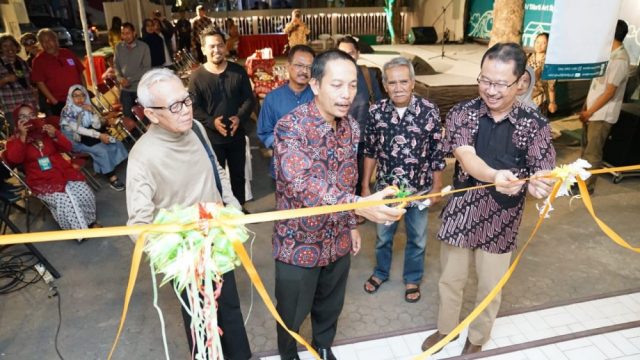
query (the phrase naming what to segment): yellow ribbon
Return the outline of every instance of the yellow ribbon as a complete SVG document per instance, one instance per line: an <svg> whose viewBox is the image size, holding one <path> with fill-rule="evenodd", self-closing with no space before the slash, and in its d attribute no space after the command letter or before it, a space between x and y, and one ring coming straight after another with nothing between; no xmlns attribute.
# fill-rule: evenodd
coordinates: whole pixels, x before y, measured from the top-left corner
<svg viewBox="0 0 640 360"><path fill-rule="evenodd" d="M129 304L142 256L146 234L164 232L174 233L197 228L197 222L188 225L166 224L150 224L74 230L39 232L24 234L11 234L0 237L0 246L24 243L34 243L61 240L71 240L81 238L90 238L124 236L135 234L140 234L135 244L130 273L121 319L115 340L109 354L109 360L112 357L125 322ZM469 188L452 190L445 193L436 193L418 196L380 200L307 208L286 210L244 215L239 217L228 218L224 220L226 225L242 225L318 215L397 203L406 204L410 202L466 191L496 186L493 183ZM474 320L488 305L502 288L515 269L524 251L540 226L561 184L556 182L549 202L545 207L532 233L508 270L496 286L469 316L442 340L431 348L416 357L416 359L423 359L441 348ZM259 276L241 243L234 241L233 245L251 280L272 315L296 340L302 344L319 360L317 352L298 334L288 329L277 312ZM639 248L632 247L596 216L584 182L578 178L578 183L583 200L587 209L601 229L616 243L635 252L640 252ZM591 170L591 174L633 171L640 170L640 165ZM219 220L211 220L211 225L219 225Z"/></svg>

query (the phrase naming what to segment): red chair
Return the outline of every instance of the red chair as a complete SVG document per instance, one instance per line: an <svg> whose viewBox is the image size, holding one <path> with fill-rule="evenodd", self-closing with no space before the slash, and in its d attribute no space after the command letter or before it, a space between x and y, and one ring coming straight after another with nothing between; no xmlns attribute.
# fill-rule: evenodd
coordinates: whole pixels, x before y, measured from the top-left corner
<svg viewBox="0 0 640 360"><path fill-rule="evenodd" d="M142 132L146 132L147 128L148 120L146 120L146 118L144 114L144 108L141 104L137 104L132 107L132 112L136 118L138 124L145 130Z"/></svg>

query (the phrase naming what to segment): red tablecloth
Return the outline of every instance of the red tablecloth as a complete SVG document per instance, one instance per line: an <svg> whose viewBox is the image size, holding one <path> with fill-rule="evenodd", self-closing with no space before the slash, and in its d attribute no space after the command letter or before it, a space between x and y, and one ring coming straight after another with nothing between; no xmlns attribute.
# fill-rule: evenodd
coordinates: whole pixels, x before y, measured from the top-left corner
<svg viewBox="0 0 640 360"><path fill-rule="evenodd" d="M259 35L241 35L239 40L238 49L238 56L241 58L246 58L255 52L255 50L270 47L273 52L273 56L281 56L285 46L288 42L288 38L286 34L261 34Z"/></svg>
<svg viewBox="0 0 640 360"><path fill-rule="evenodd" d="M94 54L93 57L96 74L98 85L104 83L102 76L106 69L107 68L104 56ZM87 81L87 85L90 86L92 85L92 82L90 74L88 58L86 56L83 60L83 65L85 69L85 76Z"/></svg>

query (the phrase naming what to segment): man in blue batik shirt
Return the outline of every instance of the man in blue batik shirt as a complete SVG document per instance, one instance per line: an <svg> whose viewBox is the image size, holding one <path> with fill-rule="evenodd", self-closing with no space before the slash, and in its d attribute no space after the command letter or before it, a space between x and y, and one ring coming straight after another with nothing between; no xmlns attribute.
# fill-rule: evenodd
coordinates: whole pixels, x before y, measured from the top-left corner
<svg viewBox="0 0 640 360"><path fill-rule="evenodd" d="M278 120L299 106L313 100L314 95L308 84L311 77L311 68L315 55L314 51L308 46L304 45L296 45L289 51L287 68L289 75L289 82L273 90L265 98L258 119L257 135L266 148L272 149L274 140L274 129ZM275 179L274 170L273 157L270 163L270 176Z"/></svg>

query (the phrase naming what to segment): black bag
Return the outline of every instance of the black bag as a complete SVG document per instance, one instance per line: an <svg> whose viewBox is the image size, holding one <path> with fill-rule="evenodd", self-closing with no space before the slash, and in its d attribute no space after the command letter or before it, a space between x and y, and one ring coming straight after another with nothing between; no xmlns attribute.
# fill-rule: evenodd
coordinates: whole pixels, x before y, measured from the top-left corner
<svg viewBox="0 0 640 360"><path fill-rule="evenodd" d="M102 141L98 138L94 138L89 136L81 135L80 134L81 139L81 143L87 146L93 146L101 142Z"/></svg>

